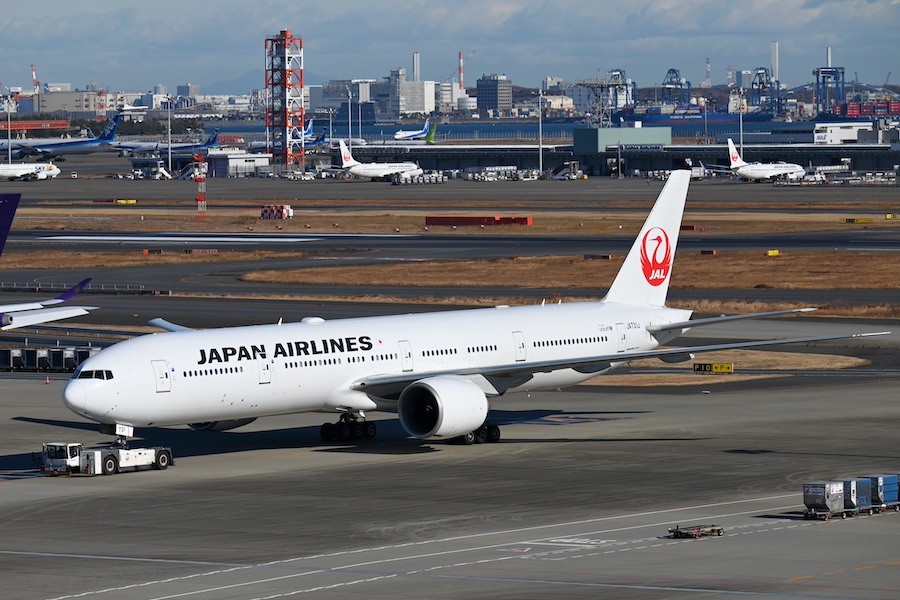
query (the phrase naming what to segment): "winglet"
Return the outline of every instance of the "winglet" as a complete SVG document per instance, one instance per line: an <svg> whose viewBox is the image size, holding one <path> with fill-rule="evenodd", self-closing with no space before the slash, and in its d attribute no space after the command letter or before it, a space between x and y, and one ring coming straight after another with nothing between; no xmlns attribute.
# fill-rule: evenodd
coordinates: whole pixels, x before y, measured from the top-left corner
<svg viewBox="0 0 900 600"><path fill-rule="evenodd" d="M690 170L676 170L671 173L607 294L603 301L635 305L664 306L667 294L682 217L690 180Z"/></svg>
<svg viewBox="0 0 900 600"><path fill-rule="evenodd" d="M1 256L20 200L21 194L0 194L0 254Z"/></svg>
<svg viewBox="0 0 900 600"><path fill-rule="evenodd" d="M77 284L59 296L53 299L60 302L64 302L69 300L80 292L88 285L92 278L87 278Z"/></svg>

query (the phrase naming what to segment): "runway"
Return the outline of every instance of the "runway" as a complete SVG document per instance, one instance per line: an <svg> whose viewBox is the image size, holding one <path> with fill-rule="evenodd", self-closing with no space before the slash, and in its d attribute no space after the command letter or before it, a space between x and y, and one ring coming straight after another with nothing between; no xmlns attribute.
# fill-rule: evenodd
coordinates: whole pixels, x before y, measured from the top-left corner
<svg viewBox="0 0 900 600"><path fill-rule="evenodd" d="M232 432L195 432L182 428L137 431L141 443L171 445L178 465L163 472L126 473L111 477L43 479L33 475L31 456L42 440L78 440L90 445L109 441L60 405L63 376L52 376L49 386L40 379L5 375L0 393L0 436L5 441L0 463L0 565L7 577L4 598L27 600L58 598L276 598L300 595L321 598L454 598L461 597L658 598L691 597L894 598L898 592L900 515L892 513L824 523L801 520L803 482L899 470L900 456L895 444L900 412L892 398L900 379L896 359L900 335L824 345L820 350L883 355L879 368L711 386L701 375L694 386L643 389L588 386L497 399L492 414L503 430L502 443L467 447L409 440L392 415L380 415L378 440L344 445L323 445L317 436L322 415L297 415L261 420ZM709 335L745 338L780 331L787 336L843 328L875 330L877 325L793 320L767 321L764 327L734 324ZM725 536L686 541L669 538L668 527L700 523L722 524Z"/></svg>

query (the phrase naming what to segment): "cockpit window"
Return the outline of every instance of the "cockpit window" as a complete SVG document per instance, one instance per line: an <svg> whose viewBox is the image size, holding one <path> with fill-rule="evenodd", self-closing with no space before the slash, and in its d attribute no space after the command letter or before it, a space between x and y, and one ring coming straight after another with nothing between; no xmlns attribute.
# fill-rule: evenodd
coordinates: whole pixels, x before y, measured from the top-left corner
<svg viewBox="0 0 900 600"><path fill-rule="evenodd" d="M109 380L113 379L113 375L112 371L108 370L84 370L77 374L77 379L94 379Z"/></svg>

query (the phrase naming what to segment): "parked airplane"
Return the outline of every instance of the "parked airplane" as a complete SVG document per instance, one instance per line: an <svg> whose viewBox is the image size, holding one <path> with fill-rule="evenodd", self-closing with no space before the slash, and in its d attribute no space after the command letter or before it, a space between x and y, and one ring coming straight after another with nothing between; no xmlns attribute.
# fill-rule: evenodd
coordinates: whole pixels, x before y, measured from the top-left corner
<svg viewBox="0 0 900 600"><path fill-rule="evenodd" d="M401 147L406 146L416 146L424 144L434 144L436 140L436 135L437 123L430 125L426 134L422 137L410 138L405 138L401 140L390 140L381 142L379 145L392 146L397 146Z"/></svg>
<svg viewBox="0 0 900 600"><path fill-rule="evenodd" d="M219 133L217 128L204 142L198 143L174 143L170 145L162 142L129 142L121 141L111 143L109 149L118 152L123 156L143 154L154 154L152 155L167 153L171 147L171 152L195 152L199 150L218 146L218 139Z"/></svg>
<svg viewBox="0 0 900 600"><path fill-rule="evenodd" d="M412 162L392 163L361 163L355 160L343 140L339 140L339 145L341 153L342 167L346 173L356 177L376 179L384 179L389 178L395 175L400 175L411 177L424 174L418 164Z"/></svg>
<svg viewBox="0 0 900 600"><path fill-rule="evenodd" d="M258 153L271 151L272 141L260 140L258 141L252 141L246 144L246 149L251 152L256 152ZM304 146L310 146L312 141L317 137L313 132L313 119L310 119L305 130L302 131L302 139L305 141ZM299 140L300 136L294 136L294 139Z"/></svg>
<svg viewBox="0 0 900 600"><path fill-rule="evenodd" d="M731 171L736 175L745 179L758 180L778 178L799 179L807 173L801 165L783 162L771 163L748 163L744 161L738 152L731 138L727 138Z"/></svg>
<svg viewBox="0 0 900 600"><path fill-rule="evenodd" d="M426 119L424 126L421 130L403 130L397 131L394 135L394 140L413 140L425 138L429 131L430 127L430 120Z"/></svg>
<svg viewBox="0 0 900 600"><path fill-rule="evenodd" d="M322 132L317 136L311 138L304 142L303 147L307 149L312 149L328 145L326 135L327 128L323 128ZM249 143L245 146L248 151L258 153L267 152L271 152L271 142L267 143L264 141L254 141Z"/></svg>
<svg viewBox="0 0 900 600"><path fill-rule="evenodd" d="M675 171L667 182L605 298L598 302L577 302L333 320L309 316L300 322L196 331L158 319L150 322L170 332L141 336L110 346L81 364L62 392L65 405L80 416L101 423L101 431L118 434L134 427L160 427L184 424L199 430L230 430L262 417L305 412L322 412L340 415L337 423L325 423L320 431L323 440L369 438L376 434L375 423L364 420L369 410L397 411L403 429L417 438L453 440L463 443L499 440L501 430L488 420L490 398L513 392L572 386L638 359L655 357L669 363L690 361L696 352L828 340L879 334L836 335L795 339L751 341L665 349L659 348L691 328L740 319L809 311L805 309L689 320L692 311L665 307L665 303L689 180L688 171Z"/></svg>
<svg viewBox="0 0 900 600"><path fill-rule="evenodd" d="M9 164L0 164L0 178L11 180L43 180L56 178L60 173L60 169L52 163L31 163Z"/></svg>
<svg viewBox="0 0 900 600"><path fill-rule="evenodd" d="M105 150L114 142L118 125L121 118L121 114L117 114L108 123L99 137L76 138L42 138L11 140L11 144L6 140L0 141L0 156L7 154L7 150L11 147L11 157L18 160L30 156L39 156L42 161L53 161L63 162L65 159L63 155L74 154L87 154Z"/></svg>
<svg viewBox="0 0 900 600"><path fill-rule="evenodd" d="M56 306L69 300L79 292L90 282L90 278L84 280L54 299L25 303L0 305L0 330L7 330L84 315L98 307L78 306ZM0 194L0 254L1 256L20 200L20 194Z"/></svg>

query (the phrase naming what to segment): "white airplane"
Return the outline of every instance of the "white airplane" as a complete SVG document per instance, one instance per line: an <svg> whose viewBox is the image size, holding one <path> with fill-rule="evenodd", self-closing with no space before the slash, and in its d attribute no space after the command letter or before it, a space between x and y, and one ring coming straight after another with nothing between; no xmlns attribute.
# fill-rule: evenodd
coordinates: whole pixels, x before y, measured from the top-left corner
<svg viewBox="0 0 900 600"><path fill-rule="evenodd" d="M46 161L53 160L61 162L65 160L63 155L74 154L87 154L106 150L115 139L117 128L122 114L117 114L108 123L99 137L93 137L92 132L90 137L80 138L44 138L18 139L0 141L0 157L10 154L12 158L18 160L30 156L37 156Z"/></svg>
<svg viewBox="0 0 900 600"><path fill-rule="evenodd" d="M89 283L91 279L86 279L56 298L35 302L0 305L0 330L7 330L84 315L98 307L76 306L57 306L71 299ZM20 198L20 194L0 194L0 254L2 254Z"/></svg>
<svg viewBox="0 0 900 600"><path fill-rule="evenodd" d="M797 179L801 178L807 173L803 166L797 164L781 162L773 163L748 163L744 161L738 152L731 138L727 138L731 171L737 176L752 180L758 180L778 178Z"/></svg>
<svg viewBox="0 0 900 600"><path fill-rule="evenodd" d="M21 163L19 164L0 164L0 178L10 180L29 180L33 181L51 179L56 178L61 172L59 168L51 163Z"/></svg>
<svg viewBox="0 0 900 600"><path fill-rule="evenodd" d="M394 135L394 140L410 140L423 139L428 134L430 126L430 120L426 119L424 126L421 130L403 130L397 131Z"/></svg>
<svg viewBox="0 0 900 600"><path fill-rule="evenodd" d="M218 128L204 142L192 143L174 143L170 145L163 142L129 142L123 141L110 143L109 150L119 152L121 156L125 156L143 154L162 154L168 152L171 147L171 152L195 152L199 150L218 146Z"/></svg>
<svg viewBox="0 0 900 600"><path fill-rule="evenodd" d="M344 171L355 177L375 179L386 179L396 175L411 177L424 174L420 166L414 162L391 163L361 163L355 160L343 140L339 140L339 144L341 155L342 164L341 166Z"/></svg>
<svg viewBox="0 0 900 600"><path fill-rule="evenodd" d="M731 343L665 349L659 348L691 328L732 320L814 310L804 309L690 320L691 311L665 307L665 303L689 180L688 171L675 171L667 182L605 298L598 302L578 302L334 320L308 317L299 322L194 331L159 319L150 322L169 331L138 337L112 345L82 363L62 392L65 405L80 416L101 423L101 431L119 434L135 427L162 427L186 424L198 430L230 430L262 417L307 412L325 412L340 417L336 423L325 423L320 431L323 440L369 438L376 434L376 424L365 419L370 410L396 411L403 429L416 438L452 440L461 443L499 440L500 429L488 421L490 399L507 393L572 386L639 359L653 357L672 363L691 360L696 352L829 340L879 334L860 334Z"/></svg>
<svg viewBox="0 0 900 600"><path fill-rule="evenodd" d="M252 141L246 144L245 147L248 151L257 153L270 152L272 145L272 141L259 140L261 141ZM311 145L310 143L316 140L317 136L313 132L313 119L310 119L305 130L301 132L300 136L295 136L294 139L299 141L301 138L305 141L307 146Z"/></svg>

